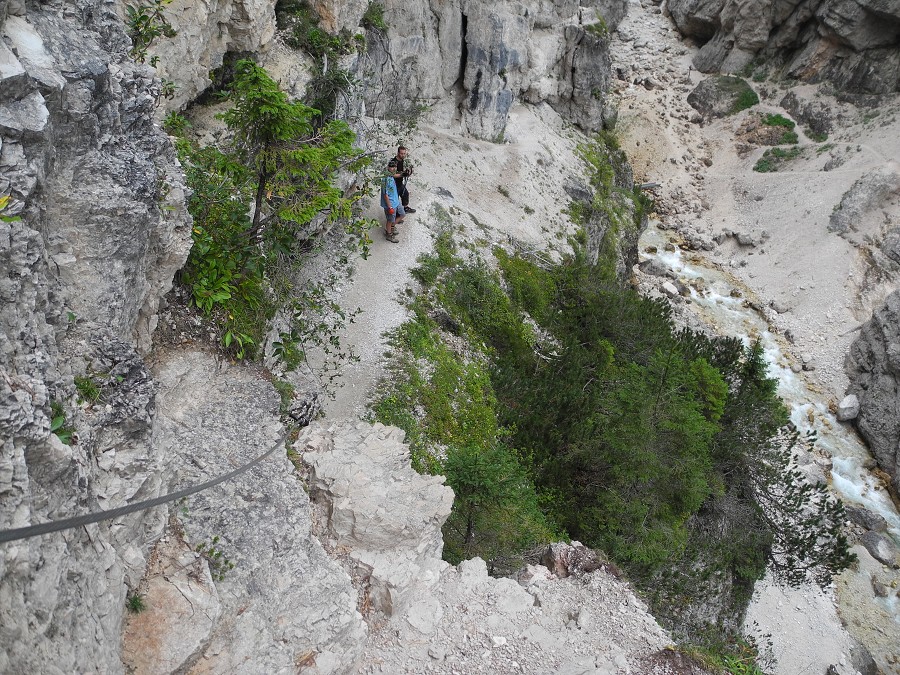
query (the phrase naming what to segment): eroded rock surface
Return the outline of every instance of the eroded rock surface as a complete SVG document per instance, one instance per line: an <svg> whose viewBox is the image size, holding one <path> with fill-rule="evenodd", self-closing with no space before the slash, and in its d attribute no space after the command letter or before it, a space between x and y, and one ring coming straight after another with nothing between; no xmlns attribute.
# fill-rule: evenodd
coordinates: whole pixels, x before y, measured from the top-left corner
<svg viewBox="0 0 900 675"><path fill-rule="evenodd" d="M232 480L188 498L178 506L181 524L193 550L205 550L220 606L219 616L206 638L179 668L198 673L270 673L290 671L304 663L310 673L350 673L361 655L366 629L356 608L356 594L347 575L330 559L311 532L309 501L285 451L283 433L278 417L278 397L270 383L249 368L221 363L209 354L187 351L170 353L155 369L160 388L153 444L166 452L178 474L173 489L207 481L253 459L275 445L279 447L269 459Z"/></svg>
<svg viewBox="0 0 900 675"><path fill-rule="evenodd" d="M847 369L851 384L848 391L858 397L860 410L855 420L856 426L867 442L879 466L890 475L895 489L900 489L900 291L895 291L862 327L859 337L852 345L847 360Z"/></svg>
<svg viewBox="0 0 900 675"><path fill-rule="evenodd" d="M886 93L900 90L900 5L889 0L812 0L800 3L780 0L670 0L667 7L681 34L697 40L702 46L694 59L694 65L703 72L739 72L758 56L770 63L782 66L784 74L814 82L829 80L846 89L874 93Z"/></svg>
<svg viewBox="0 0 900 675"><path fill-rule="evenodd" d="M167 478L165 458L148 445L155 388L140 356L149 349L158 303L187 254L190 237L180 178L169 141L152 123L156 86L149 69L131 63L121 22L106 3L78 0L65 2L0 3L0 194L12 198L2 214L20 219L0 222L0 355L0 526L6 529L99 510L158 495ZM121 671L120 634L127 584L136 584L145 569L149 545L161 533L165 515L156 509L107 522L5 545L0 550L0 672ZM85 402L72 383L77 374L97 388L99 400ZM68 445L50 431L53 417L64 417Z"/></svg>
<svg viewBox="0 0 900 675"><path fill-rule="evenodd" d="M638 672L648 675L672 672L660 654L671 641L626 584L616 578L593 552L580 545L555 544L547 553L546 559L565 580L542 565L529 566L516 581L488 576L486 563L477 558L453 567L441 561L440 527L449 512L451 491L443 485L443 478L417 475L409 466L409 452L400 429L354 422L313 423L296 443L310 469L311 493L322 514L324 533L331 549L353 569L371 631L360 673L585 673L606 674Z"/></svg>

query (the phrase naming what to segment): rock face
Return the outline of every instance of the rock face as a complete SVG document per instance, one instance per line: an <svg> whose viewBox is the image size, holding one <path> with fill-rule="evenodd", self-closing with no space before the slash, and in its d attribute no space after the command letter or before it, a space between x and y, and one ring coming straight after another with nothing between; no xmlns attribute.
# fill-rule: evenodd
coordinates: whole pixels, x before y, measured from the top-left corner
<svg viewBox="0 0 900 675"><path fill-rule="evenodd" d="M159 77L175 82L177 86L173 96L162 103L165 110L181 110L210 85L210 72L222 65L226 53L258 53L267 50L271 45L275 35L275 2L271 0L211 0L207 2L194 2L190 0L175 0L164 7L164 15L177 34L172 39L160 39L149 51L149 57L158 56L157 71Z"/></svg>
<svg viewBox="0 0 900 675"><path fill-rule="evenodd" d="M20 219L0 222L0 296L0 528L16 527L112 507L158 494L166 480L165 458L149 445L155 387L139 355L149 349L159 300L186 257L190 239L181 183L170 145L152 122L156 86L149 70L130 62L121 23L108 4L78 0L71 2L0 3L0 194L12 197L2 216ZM149 543L160 534L165 518L158 509L108 522L6 545L0 551L0 640L0 672L120 671L119 645L126 584L136 584L144 571ZM72 375L82 375L98 389L100 401L78 406ZM68 446L50 432L51 418L62 414L74 433Z"/></svg>
<svg viewBox="0 0 900 675"><path fill-rule="evenodd" d="M852 345L847 358L846 366L850 383L848 393L855 394L859 400L859 413L855 420L857 428L867 442L879 466L890 475L895 489L900 489L900 291L895 291L862 327L860 335Z"/></svg>
<svg viewBox="0 0 900 675"><path fill-rule="evenodd" d="M667 7L681 34L695 39L703 45L694 60L695 67L704 72L738 72L757 57L780 66L784 74L813 82L828 80L847 90L875 93L886 93L900 90L900 5L890 0L811 0L804 2L784 0L670 0Z"/></svg>
<svg viewBox="0 0 900 675"><path fill-rule="evenodd" d="M271 385L249 368L218 363L211 355L198 352L176 352L168 355L154 370L160 387L152 443L167 455L177 474L172 490L214 478L278 445L276 453L253 469L225 483L187 498L178 508L178 518L191 550L178 549L176 532L168 536L176 541L172 556L198 568L193 584L190 574L168 575L165 564L151 571L145 603L152 607L166 604L168 621L142 621L140 615L130 623L126 648L129 665L144 673L157 666L160 646L168 645L166 659L178 653L181 661L163 672L184 671L210 673L250 672L267 673L291 671L302 662L314 673L350 673L361 656L366 630L356 606L356 594L347 575L330 559L311 532L309 500L285 452L282 426L278 419L278 397ZM178 586L190 588L199 601L188 631L178 619L179 605L167 605L169 597L178 597ZM214 583L209 589L208 574Z"/></svg>
<svg viewBox="0 0 900 675"><path fill-rule="evenodd" d="M330 428L315 422L304 430L296 445L310 469L310 494L314 502L324 505L327 512L326 531L333 546L350 549L350 556L367 579L369 598L374 608L388 615L404 614L425 586L432 585L447 565L440 560L443 547L441 528L450 514L454 492L443 484L443 476L418 475L411 467L409 449L403 442L404 433L397 428L361 423L346 423Z"/></svg>
<svg viewBox="0 0 900 675"><path fill-rule="evenodd" d="M607 99L609 72L608 33L624 15L627 4L619 0L608 0L582 7L570 0L553 3L543 1L495 3L489 6L475 1L440 2L435 0L386 7L384 16L388 27L386 35L369 34L370 50L358 68L370 114L391 116L407 112L412 103L431 103L456 96L464 129L478 138L502 141L510 105L518 97L533 102L545 101L586 130L597 130L613 123L615 114ZM328 15L341 15L337 8Z"/></svg>
<svg viewBox="0 0 900 675"><path fill-rule="evenodd" d="M515 580L489 577L485 562L476 558L452 567L440 560L440 527L448 515L452 493L440 477L421 476L412 471L402 432L395 428L344 421L330 426L316 422L304 431L296 446L309 466L311 493L323 517L323 528L331 544L352 569L372 631L359 672L413 673L434 672L548 673L611 673L632 672L653 675L672 672L660 655L670 641L629 587L611 575L593 552L580 545L555 544L545 558L559 575L540 565L530 566ZM686 672L704 673L701 668Z"/></svg>

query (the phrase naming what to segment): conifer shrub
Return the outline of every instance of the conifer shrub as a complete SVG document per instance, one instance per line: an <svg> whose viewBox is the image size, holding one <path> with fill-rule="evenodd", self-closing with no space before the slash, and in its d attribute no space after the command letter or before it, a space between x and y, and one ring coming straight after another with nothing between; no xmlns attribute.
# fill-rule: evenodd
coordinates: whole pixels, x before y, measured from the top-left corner
<svg viewBox="0 0 900 675"><path fill-rule="evenodd" d="M459 497L445 531L449 561L482 554L499 571L550 534L569 536L606 552L646 593L658 617L681 635L722 634L721 627L695 623L695 609L724 578L729 620L748 603L753 584L769 568L789 583L811 580L824 584L853 560L841 531L842 507L822 489L807 484L791 461L791 449L804 441L789 429L786 412L765 369L761 348L675 328L666 302L646 299L615 281L578 246L562 263L548 265L496 250L497 270L478 260L463 261L445 241L439 254L424 257L420 271L430 283L415 303L416 318L399 329L393 381L385 383L374 413L381 422L401 424L414 438L414 456L428 458L418 465L445 475Z"/></svg>

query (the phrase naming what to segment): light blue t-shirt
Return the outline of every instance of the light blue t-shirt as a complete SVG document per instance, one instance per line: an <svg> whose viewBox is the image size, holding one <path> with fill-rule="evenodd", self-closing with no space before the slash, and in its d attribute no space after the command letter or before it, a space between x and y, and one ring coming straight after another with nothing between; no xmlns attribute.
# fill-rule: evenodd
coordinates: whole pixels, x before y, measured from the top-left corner
<svg viewBox="0 0 900 675"><path fill-rule="evenodd" d="M389 206L396 208L400 205L400 199L394 178L390 175L387 175L382 178L381 193L381 204L383 209Z"/></svg>

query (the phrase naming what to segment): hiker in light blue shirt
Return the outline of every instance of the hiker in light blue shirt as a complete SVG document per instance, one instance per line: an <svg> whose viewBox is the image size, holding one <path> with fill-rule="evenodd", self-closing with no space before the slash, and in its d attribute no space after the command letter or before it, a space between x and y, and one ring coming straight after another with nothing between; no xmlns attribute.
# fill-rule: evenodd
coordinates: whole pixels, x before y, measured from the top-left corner
<svg viewBox="0 0 900 675"><path fill-rule="evenodd" d="M399 195L393 175L397 170L397 160L393 157L387 165L386 175L382 177L381 192L381 205L384 210L386 218L385 231L385 238L392 243L399 243L395 226L403 222L406 214Z"/></svg>

